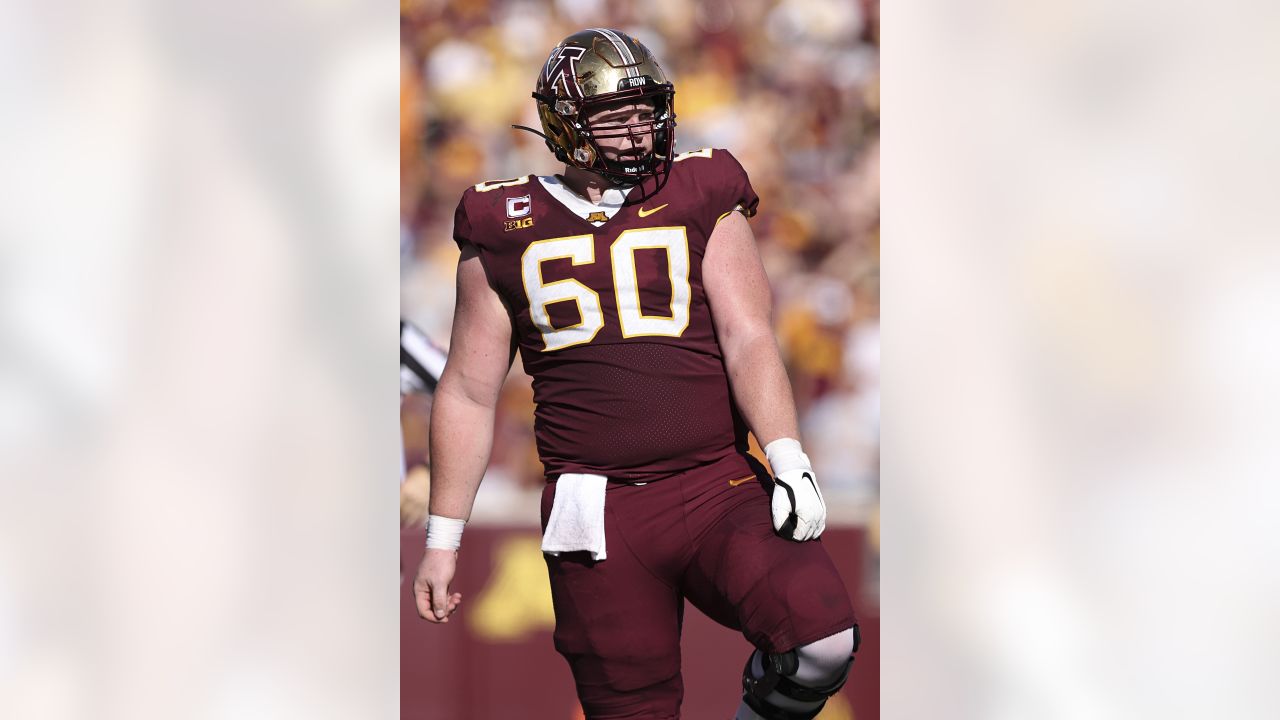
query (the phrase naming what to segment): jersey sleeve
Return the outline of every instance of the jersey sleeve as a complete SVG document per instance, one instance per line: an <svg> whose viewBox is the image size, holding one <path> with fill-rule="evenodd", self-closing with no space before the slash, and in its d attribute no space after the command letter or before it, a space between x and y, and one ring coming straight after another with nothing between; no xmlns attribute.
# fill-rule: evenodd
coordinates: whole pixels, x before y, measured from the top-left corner
<svg viewBox="0 0 1280 720"><path fill-rule="evenodd" d="M500 281L506 274L503 269L504 263L498 251L499 245L495 241L491 227L491 209L486 206L485 197L477 195L474 188L468 188L463 194L455 212L453 238L460 251L465 254L470 250L475 253L491 287L497 290L502 288Z"/></svg>
<svg viewBox="0 0 1280 720"><path fill-rule="evenodd" d="M473 244L473 230L467 207L468 197L472 190L468 189L462 196L455 212L453 238L461 250L469 244Z"/></svg>
<svg viewBox="0 0 1280 720"><path fill-rule="evenodd" d="M719 164L722 178L718 185L720 192L714 203L717 214L717 222L730 212L737 210L747 217L752 217L758 209L759 198L752 187L747 173L737 159L727 150L716 150L715 155L722 156Z"/></svg>

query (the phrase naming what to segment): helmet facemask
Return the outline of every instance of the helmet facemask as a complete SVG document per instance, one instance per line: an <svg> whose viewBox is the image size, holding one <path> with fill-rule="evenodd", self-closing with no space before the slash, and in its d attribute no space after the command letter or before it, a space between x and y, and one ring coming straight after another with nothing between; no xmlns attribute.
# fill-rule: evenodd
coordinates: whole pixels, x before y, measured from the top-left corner
<svg viewBox="0 0 1280 720"><path fill-rule="evenodd" d="M643 185L641 196L648 197L657 192L665 182L673 157L675 117L672 108L673 91L668 87L656 86L631 90L594 97L573 107L566 101L560 101L562 109L571 110L569 115L557 114L571 141L565 144L573 149L572 153L558 153L566 164L597 173L620 185ZM653 104L652 119L629 123L590 124L588 118L604 109L630 103ZM637 147L644 147L640 140L647 135L652 136L652 149L642 155L617 157L610 160L608 151L601 146L600 141L635 138ZM651 178L654 182L646 185Z"/></svg>

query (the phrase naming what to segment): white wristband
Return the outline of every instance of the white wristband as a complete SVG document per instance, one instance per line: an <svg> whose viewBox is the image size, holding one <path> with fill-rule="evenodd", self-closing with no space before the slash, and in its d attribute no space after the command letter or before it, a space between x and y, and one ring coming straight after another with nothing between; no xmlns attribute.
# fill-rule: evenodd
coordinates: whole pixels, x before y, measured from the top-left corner
<svg viewBox="0 0 1280 720"><path fill-rule="evenodd" d="M433 549L456 550L460 547L460 542L466 521L457 519L434 515L429 515L426 536L426 548Z"/></svg>
<svg viewBox="0 0 1280 720"><path fill-rule="evenodd" d="M791 438L782 438L773 441L764 448L765 455L775 476L791 470L798 470L813 471L808 456L804 453L798 440Z"/></svg>

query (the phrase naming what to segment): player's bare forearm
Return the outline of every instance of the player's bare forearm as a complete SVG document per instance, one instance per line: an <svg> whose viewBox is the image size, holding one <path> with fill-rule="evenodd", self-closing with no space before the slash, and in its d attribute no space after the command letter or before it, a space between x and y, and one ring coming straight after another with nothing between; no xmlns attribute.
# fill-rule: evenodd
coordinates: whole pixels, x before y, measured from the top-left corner
<svg viewBox="0 0 1280 720"><path fill-rule="evenodd" d="M736 338L732 345L722 348L734 399L744 419L762 447L779 438L798 438L798 425L792 389L771 328L765 326L752 333Z"/></svg>
<svg viewBox="0 0 1280 720"><path fill-rule="evenodd" d="M463 250L457 273L457 297L449 358L437 387L431 417L430 448L432 459L432 485L429 503L429 514L463 520L468 519L492 449L495 410L501 389L512 360L510 317L496 292L490 287L475 249L469 246Z"/></svg>
<svg viewBox="0 0 1280 720"><path fill-rule="evenodd" d="M732 212L718 223L709 242L703 262L703 282L711 308L713 320L735 400L741 413L762 447L779 438L799 438L792 390L773 334L771 290L748 222L740 213Z"/></svg>
<svg viewBox="0 0 1280 720"><path fill-rule="evenodd" d="M465 520L469 519L474 500L489 460L492 447L495 412L494 406L475 402L443 380L438 387L432 414L430 441L433 462L429 506L429 514Z"/></svg>

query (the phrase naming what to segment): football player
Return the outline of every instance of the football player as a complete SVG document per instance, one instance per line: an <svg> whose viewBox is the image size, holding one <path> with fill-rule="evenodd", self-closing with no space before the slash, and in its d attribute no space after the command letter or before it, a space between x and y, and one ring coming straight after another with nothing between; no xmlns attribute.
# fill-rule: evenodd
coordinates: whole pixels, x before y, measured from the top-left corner
<svg viewBox="0 0 1280 720"><path fill-rule="evenodd" d="M437 389L431 424L433 471L426 550L413 587L420 616L434 623L447 623L462 597L452 585L462 533L490 455L496 403L516 347L533 381L537 446L548 480L542 499L543 545L556 613L555 647L568 661L587 718L678 718L682 695L679 640L685 599L722 625L740 631L756 648L747 659L737 719L796 720L815 717L846 678L859 637L847 591L819 540L827 513L812 467L799 442L793 397L771 326L771 292L747 221L759 203L744 170L726 149L704 149L675 155L674 88L645 46L617 30L589 28L559 43L541 68L534 93L546 145L565 166L563 174L482 182L465 192L455 214L454 237L461 249L451 355ZM772 474L747 454L749 429L764 447Z"/></svg>

